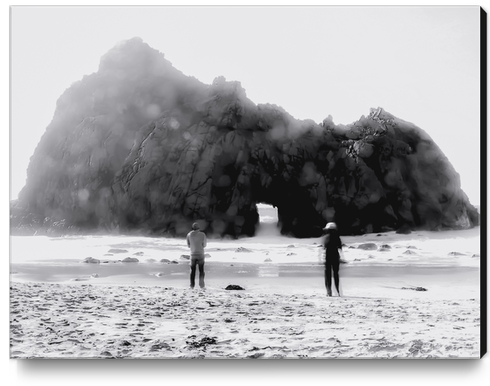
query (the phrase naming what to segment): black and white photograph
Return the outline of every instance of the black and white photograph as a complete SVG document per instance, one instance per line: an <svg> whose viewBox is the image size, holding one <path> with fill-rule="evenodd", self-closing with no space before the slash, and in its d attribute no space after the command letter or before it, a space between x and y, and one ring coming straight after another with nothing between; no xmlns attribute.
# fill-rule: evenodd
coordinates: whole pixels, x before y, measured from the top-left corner
<svg viewBox="0 0 490 386"><path fill-rule="evenodd" d="M44 359L278 359L480 359L487 351L482 286L486 276L486 254L481 245L481 187L482 117L482 28L486 26L486 10L475 6L10 6L9 359Z"/></svg>

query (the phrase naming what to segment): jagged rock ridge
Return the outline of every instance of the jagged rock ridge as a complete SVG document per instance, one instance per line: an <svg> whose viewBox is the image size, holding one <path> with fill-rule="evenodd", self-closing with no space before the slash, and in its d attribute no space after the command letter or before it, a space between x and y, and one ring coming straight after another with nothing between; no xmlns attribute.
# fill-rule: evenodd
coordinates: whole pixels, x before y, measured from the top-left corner
<svg viewBox="0 0 490 386"><path fill-rule="evenodd" d="M11 207L12 228L40 227L68 229L141 230L156 234L184 235L192 222L198 220L209 235L253 235L258 221L257 203L267 203L278 207L280 232L300 237L318 236L327 221L336 221L343 235L399 229L469 228L479 223L479 216L460 187L459 176L439 148L423 130L392 115L380 108L372 110L369 115L350 125L334 125L330 116L319 125L310 120L297 120L276 105L257 105L248 99L239 82L228 82L222 77L217 77L211 86L180 73L159 53L136 37L115 47L102 57L98 72L85 77L70 87L59 99L54 117L31 159L26 186Z"/></svg>

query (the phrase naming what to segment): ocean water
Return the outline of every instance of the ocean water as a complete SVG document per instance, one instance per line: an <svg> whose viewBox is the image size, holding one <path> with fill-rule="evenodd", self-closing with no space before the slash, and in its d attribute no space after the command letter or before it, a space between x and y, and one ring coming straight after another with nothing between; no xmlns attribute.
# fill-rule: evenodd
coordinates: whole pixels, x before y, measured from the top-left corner
<svg viewBox="0 0 490 386"><path fill-rule="evenodd" d="M467 231L425 232L415 232L410 235L400 235L390 232L379 235L349 236L342 237L344 262L354 265L419 265L480 267L480 242L479 227ZM140 263L154 263L164 259L181 261L189 252L185 239L148 237L84 235L56 237L40 236L10 236L10 264L23 263L55 264L70 263L77 263L89 257L101 260L116 261L129 257L137 258ZM316 263L321 262L322 257L321 238L299 239L269 234L235 240L225 240L209 239L206 251L209 261L252 263L259 264ZM368 243L376 245L375 250L365 250L358 247Z"/></svg>

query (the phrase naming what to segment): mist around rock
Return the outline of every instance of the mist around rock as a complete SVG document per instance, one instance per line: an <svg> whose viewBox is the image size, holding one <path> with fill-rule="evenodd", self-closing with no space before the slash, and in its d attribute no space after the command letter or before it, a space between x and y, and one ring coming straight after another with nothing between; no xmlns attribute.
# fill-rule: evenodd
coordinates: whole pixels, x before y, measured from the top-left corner
<svg viewBox="0 0 490 386"><path fill-rule="evenodd" d="M149 235L184 236L196 220L210 237L236 237L257 235L260 229L257 205L264 202L277 208L279 233L296 237L319 237L326 222L336 221L341 234L360 234L395 230L404 234L414 230L466 229L479 225L479 214L461 189L459 175L439 148L425 131L413 124L398 118L381 108L375 108L350 125L335 124L331 115L318 124L310 120L297 120L280 107L273 104L255 104L248 98L241 84L218 76L210 86L176 70L163 54L151 48L138 37L117 45L101 58L98 71L72 84L59 99L53 118L31 158L26 185L11 206L11 230L16 234L91 232L137 232Z"/></svg>

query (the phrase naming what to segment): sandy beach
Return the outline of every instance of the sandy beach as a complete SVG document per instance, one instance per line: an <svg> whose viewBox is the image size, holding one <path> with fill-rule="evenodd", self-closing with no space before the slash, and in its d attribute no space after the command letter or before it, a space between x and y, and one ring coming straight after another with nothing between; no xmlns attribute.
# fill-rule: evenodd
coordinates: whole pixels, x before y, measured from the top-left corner
<svg viewBox="0 0 490 386"><path fill-rule="evenodd" d="M341 266L341 297L326 297L320 250L321 239L293 239L267 233L251 238L236 240L210 240L206 252L206 290L190 289L188 252L184 240L127 236L11 237L10 328L10 358L357 358L480 358L480 298L479 227L468 231L416 232L409 235L389 233L342 237L344 262ZM226 290L229 285L240 286L244 290Z"/></svg>

